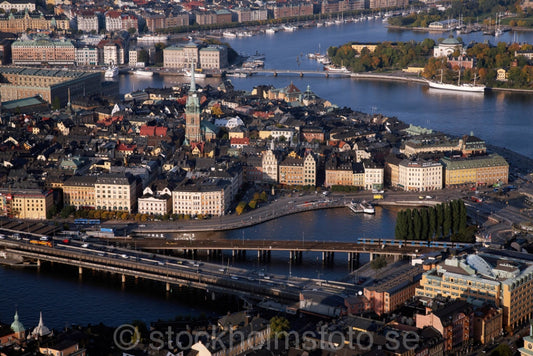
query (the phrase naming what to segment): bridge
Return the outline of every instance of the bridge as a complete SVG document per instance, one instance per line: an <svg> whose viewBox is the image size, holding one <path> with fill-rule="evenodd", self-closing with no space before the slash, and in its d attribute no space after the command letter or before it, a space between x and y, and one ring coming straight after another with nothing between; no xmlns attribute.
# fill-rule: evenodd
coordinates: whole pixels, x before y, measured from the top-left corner
<svg viewBox="0 0 533 356"><path fill-rule="evenodd" d="M352 73L348 71L346 72L340 72L321 70L299 70L283 69L245 68L240 69L226 72L226 75L240 74L241 73L249 75L271 75L276 76L280 75L293 76L297 76L301 77L306 76L320 76L328 78L330 77L337 78L344 78L351 77Z"/></svg>
<svg viewBox="0 0 533 356"><path fill-rule="evenodd" d="M201 289L211 294L212 298L217 294L235 295L252 300L261 300L266 297L280 301L292 303L298 301L300 292L306 289L317 290L331 294L346 294L353 295L356 291L353 284L340 282L330 282L323 280L259 273L245 269L223 266L219 264L195 261L150 253L117 248L110 246L95 244L89 246L77 245L75 241L70 244L53 243L49 246L41 245L27 241L16 241L9 239L0 240L0 260L8 258L13 259L35 261L38 267L45 262L61 264L77 268L80 276L87 270L120 275L122 283L126 283L126 278L142 278L163 283L167 292L171 291L173 286Z"/></svg>
<svg viewBox="0 0 533 356"><path fill-rule="evenodd" d="M393 257L396 261L403 257L414 258L426 253L438 251L448 247L466 247L460 246L446 245L440 242L430 243L426 241L404 241L380 239L366 239L362 242L311 241L257 240L182 240L151 239L144 238L122 241L129 247L134 247L144 250L162 251L167 250L181 251L187 256L196 257L200 251L210 257L221 255L224 250L231 251L233 257L245 256L247 251L257 251L257 259L269 259L272 251L288 251L290 261L301 261L303 252L321 252L323 263L332 263L335 253L346 253L349 263L359 264L360 254L368 254L371 261L376 255Z"/></svg>

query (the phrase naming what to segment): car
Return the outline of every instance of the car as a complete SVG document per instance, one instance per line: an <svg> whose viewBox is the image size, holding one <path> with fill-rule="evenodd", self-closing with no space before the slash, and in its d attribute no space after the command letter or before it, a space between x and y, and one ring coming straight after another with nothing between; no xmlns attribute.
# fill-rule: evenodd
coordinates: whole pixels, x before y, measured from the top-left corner
<svg viewBox="0 0 533 356"><path fill-rule="evenodd" d="M87 243L85 243L81 245L81 247L86 248L90 247L89 246L89 244Z"/></svg>
<svg viewBox="0 0 533 356"><path fill-rule="evenodd" d="M5 235L1 234L0 235L0 240L1 240L5 239Z"/></svg>
<svg viewBox="0 0 533 356"><path fill-rule="evenodd" d="M42 236L41 238L40 236L40 241L47 241L50 239L46 236Z"/></svg>
<svg viewBox="0 0 533 356"><path fill-rule="evenodd" d="M119 256L125 259L128 259L128 255L126 254L122 254Z"/></svg>
<svg viewBox="0 0 533 356"><path fill-rule="evenodd" d="M70 243L70 239L66 238L61 241L65 244L69 244Z"/></svg>
<svg viewBox="0 0 533 356"><path fill-rule="evenodd" d="M19 233L15 233L11 236L16 240L21 240L20 234Z"/></svg>
<svg viewBox="0 0 533 356"><path fill-rule="evenodd" d="M225 269L223 268L219 268L218 271L221 272L225 272Z"/></svg>
<svg viewBox="0 0 533 356"><path fill-rule="evenodd" d="M424 199L433 199L433 197L428 195L424 197L426 198Z"/></svg>
<svg viewBox="0 0 533 356"><path fill-rule="evenodd" d="M231 279L236 280L240 279L236 276L231 276Z"/></svg>

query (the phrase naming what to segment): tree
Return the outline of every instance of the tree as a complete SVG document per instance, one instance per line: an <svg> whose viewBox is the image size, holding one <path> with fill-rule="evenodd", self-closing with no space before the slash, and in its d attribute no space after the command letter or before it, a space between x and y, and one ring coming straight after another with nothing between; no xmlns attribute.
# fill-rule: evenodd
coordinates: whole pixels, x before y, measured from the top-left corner
<svg viewBox="0 0 533 356"><path fill-rule="evenodd" d="M420 212L422 226L421 229L421 239L424 240L429 240L430 236L429 235L429 217L428 210L427 208L423 208Z"/></svg>
<svg viewBox="0 0 533 356"><path fill-rule="evenodd" d="M436 223L437 221L436 228L436 238L440 238L444 235L443 231L444 213L443 204L438 204L436 207Z"/></svg>
<svg viewBox="0 0 533 356"><path fill-rule="evenodd" d="M137 61L145 63L145 65L148 65L149 63L149 54L147 50L143 49L142 49L138 51L137 56Z"/></svg>
<svg viewBox="0 0 533 356"><path fill-rule="evenodd" d="M235 210L235 212L238 214L236 215L241 215L244 211L247 205L247 203L243 201L241 201L237 206Z"/></svg>
<svg viewBox="0 0 533 356"><path fill-rule="evenodd" d="M443 226L443 236L447 237L450 233L452 226L452 214L450 204L446 203L445 205L444 203L444 218L442 228Z"/></svg>
<svg viewBox="0 0 533 356"><path fill-rule="evenodd" d="M373 259L370 263L370 267L375 270L378 271L387 266L387 262L385 258L386 257L381 256L380 257Z"/></svg>
<svg viewBox="0 0 533 356"><path fill-rule="evenodd" d="M129 35L130 33L130 36L133 36L137 31L137 29L136 29L132 27L133 28L129 28L128 31Z"/></svg>
<svg viewBox="0 0 533 356"><path fill-rule="evenodd" d="M431 207L429 210L429 224L428 235L428 239L432 239L435 235L437 228L437 222L436 209L435 207Z"/></svg>
<svg viewBox="0 0 533 356"><path fill-rule="evenodd" d="M276 338L280 336L284 333L290 330L290 325L289 320L284 317L280 316L276 316L271 319L270 320L270 324L271 334Z"/></svg>
<svg viewBox="0 0 533 356"><path fill-rule="evenodd" d="M421 240L422 225L421 216L419 210L415 209L414 211L413 209L413 222L414 236L413 236L415 240Z"/></svg>
<svg viewBox="0 0 533 356"><path fill-rule="evenodd" d="M503 343L501 344L500 344L492 351L491 356L511 356L514 354L509 345Z"/></svg>
<svg viewBox="0 0 533 356"><path fill-rule="evenodd" d="M53 99L52 104L52 109L55 110L59 110L61 106L61 102L59 97L57 96L56 95Z"/></svg>

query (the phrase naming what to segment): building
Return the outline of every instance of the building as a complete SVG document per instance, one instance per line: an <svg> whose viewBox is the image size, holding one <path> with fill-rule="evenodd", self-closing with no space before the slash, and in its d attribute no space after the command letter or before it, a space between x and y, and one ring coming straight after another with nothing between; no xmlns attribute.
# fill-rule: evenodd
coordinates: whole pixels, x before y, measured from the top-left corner
<svg viewBox="0 0 533 356"><path fill-rule="evenodd" d="M474 340L483 344L493 343L497 337L501 336L502 332L503 313L502 309L494 307L490 305L486 305L474 311Z"/></svg>
<svg viewBox="0 0 533 356"><path fill-rule="evenodd" d="M27 10L27 11L31 12L35 11L35 2L27 1L23 0L21 1L17 0L13 0L9 1L5 0L0 3L0 9L3 9L5 13L8 13L12 11L10 10L14 10L17 12L23 12Z"/></svg>
<svg viewBox="0 0 533 356"><path fill-rule="evenodd" d="M354 164L351 162L342 163L335 159L333 159L326 162L325 171L325 178L324 185L325 187L338 186L352 186L354 181L353 177L354 173Z"/></svg>
<svg viewBox="0 0 533 356"><path fill-rule="evenodd" d="M533 320L530 320L530 333L529 335L524 337L524 346L518 350L520 352L520 356L532 356L533 354Z"/></svg>
<svg viewBox="0 0 533 356"><path fill-rule="evenodd" d="M63 340L58 340L49 344L41 345L39 348L39 352L44 355L71 356L86 356L86 349L80 348L78 342L67 339Z"/></svg>
<svg viewBox="0 0 533 356"><path fill-rule="evenodd" d="M423 272L423 267L420 265L413 266L407 265L394 270L394 272L379 280L370 287L364 287L364 296L369 300L372 310L379 315L390 313L396 309L414 296Z"/></svg>
<svg viewBox="0 0 533 356"><path fill-rule="evenodd" d="M193 42L189 42L188 44L180 46L172 46L168 47L163 50L164 67L169 68L189 68L193 62L197 68L208 69L220 69L228 66L228 51L226 46L216 45L208 45L210 46L199 45Z"/></svg>
<svg viewBox="0 0 533 356"><path fill-rule="evenodd" d="M461 258L449 258L437 268L424 273L419 286L416 291L417 296L433 298L438 296L449 297L453 299L464 299L475 305L492 305L503 310L503 326L512 330L533 316L533 299L524 297L533 294L533 264L528 254L515 253L511 256L503 255L495 250L489 250L483 253L471 254Z"/></svg>
<svg viewBox="0 0 533 356"><path fill-rule="evenodd" d="M94 66L99 65L100 52L98 47L94 46L83 46L85 47L76 48L75 53L75 59L76 65L81 66Z"/></svg>
<svg viewBox="0 0 533 356"><path fill-rule="evenodd" d="M256 21L263 21L268 19L268 9L263 9L243 8L239 7L231 10L237 15L237 22L241 23L245 22Z"/></svg>
<svg viewBox="0 0 533 356"><path fill-rule="evenodd" d="M172 211L172 196L170 191L166 192L156 191L149 187L145 187L142 197L138 198L138 212L141 214L147 214L151 215L162 216L168 214Z"/></svg>
<svg viewBox="0 0 533 356"><path fill-rule="evenodd" d="M302 127L300 130L300 138L302 141L313 142L311 141L316 140L322 143L325 139L325 135L323 129L318 127Z"/></svg>
<svg viewBox="0 0 533 356"><path fill-rule="evenodd" d="M279 183L286 185L315 186L316 184L316 169L317 161L311 153L304 158L296 158L288 157L279 164Z"/></svg>
<svg viewBox="0 0 533 356"><path fill-rule="evenodd" d="M486 153L486 146L485 141L476 137L472 135L465 135L461 138L456 140L440 139L435 138L427 139L412 139L406 142L400 150L400 152L410 157L416 155L424 153L447 153L460 152L463 156L482 155Z"/></svg>
<svg viewBox="0 0 533 356"><path fill-rule="evenodd" d="M475 156L467 158L451 158L445 157L440 160L444 168L444 185L447 187L466 185L471 185L488 186L496 183L507 184L509 175L509 165L501 155L494 154L483 156Z"/></svg>
<svg viewBox="0 0 533 356"><path fill-rule="evenodd" d="M10 189L2 188L0 191L0 215L12 218L26 219L43 220L47 218L47 213L53 206L53 191L43 191L39 189Z"/></svg>
<svg viewBox="0 0 533 356"><path fill-rule="evenodd" d="M32 40L18 40L12 43L12 64L17 65L74 65L76 58L76 56L74 44L68 40L55 40L44 38L40 38Z"/></svg>
<svg viewBox="0 0 533 356"><path fill-rule="evenodd" d="M195 142L199 142L203 141L201 136L200 111L200 107L198 95L196 89L194 74L191 77L191 83L187 98L185 110L185 119L186 123L185 132L185 139L188 144Z"/></svg>
<svg viewBox="0 0 533 356"><path fill-rule="evenodd" d="M321 2L321 6L320 11L322 14L341 13L346 11L350 11L361 10L365 9L365 1L359 0L343 0L337 1L335 0L331 1L325 0Z"/></svg>
<svg viewBox="0 0 533 356"><path fill-rule="evenodd" d="M100 29L99 22L99 14L93 11L87 10L79 12L76 18L78 31L89 33L91 32L98 33Z"/></svg>
<svg viewBox="0 0 533 356"><path fill-rule="evenodd" d="M437 162L417 160L417 161L406 160L401 161L398 166L398 187L406 191L428 191L442 189L443 185L443 168L441 163Z"/></svg>
<svg viewBox="0 0 533 356"><path fill-rule="evenodd" d="M278 159L272 150L268 150L263 153L262 160L262 181L268 183L277 183L279 175L279 161Z"/></svg>
<svg viewBox="0 0 533 356"><path fill-rule="evenodd" d="M158 30L178 27L189 26L190 18L188 13L181 13L175 14L171 12L167 15L163 14L154 14L145 16L146 25L149 31L153 33L158 32Z"/></svg>
<svg viewBox="0 0 533 356"><path fill-rule="evenodd" d="M73 206L78 209L83 208L95 208L96 204L95 195L95 185L97 178L96 176L73 176L65 181L62 186L63 194L63 199L65 206Z"/></svg>
<svg viewBox="0 0 533 356"><path fill-rule="evenodd" d="M0 17L0 32L6 32L21 33L25 32L29 29L34 30L48 31L55 30L61 31L62 30L70 30L70 20L64 16L59 16L57 17L49 15L44 15L41 13L37 14L33 13L31 14L27 11L21 14L17 13L18 14L9 13Z"/></svg>
<svg viewBox="0 0 533 356"><path fill-rule="evenodd" d="M278 19L282 18L304 16L308 16L313 15L313 3L297 3L299 4L281 5L273 5L272 11L274 19Z"/></svg>
<svg viewBox="0 0 533 356"><path fill-rule="evenodd" d="M107 65L119 65L126 64L128 51L127 47L123 40L119 39L108 39L100 41L98 45L99 51L99 63Z"/></svg>
<svg viewBox="0 0 533 356"><path fill-rule="evenodd" d="M88 96L102 92L100 73L77 71L50 69L38 69L15 67L0 67L0 77L3 81L0 84L0 94L3 101L16 100L40 95L46 101L51 104L57 100L61 106L66 105L68 101L69 91L71 99L84 96Z"/></svg>
<svg viewBox="0 0 533 356"><path fill-rule="evenodd" d="M173 214L181 214L194 216L197 215L203 215L222 216L230 207L232 200L232 193L231 195L232 186L230 181L224 179L214 178L206 178L195 181L189 180L183 183L172 192L172 210Z"/></svg>
<svg viewBox="0 0 533 356"><path fill-rule="evenodd" d="M364 188L367 190L379 190L383 189L384 179L384 168L383 168L368 160L363 161L364 173Z"/></svg>
<svg viewBox="0 0 533 356"><path fill-rule="evenodd" d="M445 353L451 352L454 348L468 345L470 339L473 338L473 310L468 302L460 300L450 302L440 303L435 302L432 308L427 308L425 315L420 314L416 314L416 327L421 328L429 326L433 327L440 332L444 339L444 349Z"/></svg>
<svg viewBox="0 0 533 356"><path fill-rule="evenodd" d="M137 180L132 175L126 174L103 174L98 176L95 185L95 206L98 210L121 211L130 213L134 211L137 201Z"/></svg>
<svg viewBox="0 0 533 356"><path fill-rule="evenodd" d="M203 69L218 69L225 68L229 66L228 59L228 54L227 47L222 45L212 45L200 48L199 53L199 57L200 61L198 66Z"/></svg>
<svg viewBox="0 0 533 356"><path fill-rule="evenodd" d="M401 7L408 6L409 2L408 0L369 0L369 9L379 9L397 7Z"/></svg>
<svg viewBox="0 0 533 356"><path fill-rule="evenodd" d="M453 37L449 37L441 41L438 45L434 47L434 54L433 52L434 57L447 57L452 55L456 50L459 54L463 54L463 44ZM439 24L443 23L443 21L440 21ZM433 23L430 25L430 29Z"/></svg>

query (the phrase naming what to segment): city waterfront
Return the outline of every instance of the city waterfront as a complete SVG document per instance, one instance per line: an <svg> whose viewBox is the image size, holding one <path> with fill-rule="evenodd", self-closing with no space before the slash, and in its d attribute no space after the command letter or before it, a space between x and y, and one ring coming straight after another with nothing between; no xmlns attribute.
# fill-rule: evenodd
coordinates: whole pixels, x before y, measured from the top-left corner
<svg viewBox="0 0 533 356"><path fill-rule="evenodd" d="M231 78L237 89L251 90L255 85L270 84L280 88L292 82L302 90L308 85L320 96L340 106L349 106L356 110L396 116L403 121L458 135L472 133L492 144L506 147L533 158L533 148L525 139L530 131L531 117L528 112L529 104L533 97L525 94L489 93L483 96L431 91L420 84L316 77L274 77L258 76L246 78ZM27 328L37 325L39 311L43 311L45 324L58 328L70 323L82 324L103 322L112 325L137 319L147 321L173 318L177 315L197 315L206 311L199 306L188 304L176 294L166 298L163 287L150 289L128 284L122 290L119 281L99 281L97 277L78 280L75 273L60 273L55 269L37 272L33 270L17 270L0 268L0 278L3 282L0 312L0 321L10 322L17 306L23 322ZM328 46L354 41L364 42L421 40L427 37L438 38L448 35L393 31L387 31L380 22L372 22L301 30L291 33L231 40L230 44L239 52L254 53L258 42L266 56L265 66L270 68L317 69L318 65L305 57L308 52L325 52ZM334 209L293 215L245 229L201 235L197 238L261 239L294 239L350 241L360 237L372 236L389 238L394 235L395 211L378 209L375 216L353 215L346 209ZM234 262L227 255L220 262L283 273L310 277L339 278L348 272L344 256L337 256L337 264L332 267L324 267L316 254L306 254L301 265L289 266L287 254L274 254L270 264L259 263L254 256L248 256L247 262ZM121 93L152 87L170 86L188 79L169 76L165 77L142 78L122 75L119 79ZM474 40L481 41L485 38L480 33L462 37L466 41ZM518 36L519 41L529 41L533 34L528 33ZM508 32L500 40L510 41L512 36ZM219 80L208 80L204 83L216 84Z"/></svg>

